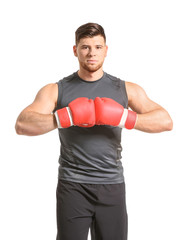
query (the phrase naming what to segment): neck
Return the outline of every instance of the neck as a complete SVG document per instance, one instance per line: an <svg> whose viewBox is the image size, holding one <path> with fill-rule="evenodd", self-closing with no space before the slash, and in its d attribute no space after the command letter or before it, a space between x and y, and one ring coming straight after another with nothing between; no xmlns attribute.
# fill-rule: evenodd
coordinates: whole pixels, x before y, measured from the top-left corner
<svg viewBox="0 0 192 240"><path fill-rule="evenodd" d="M95 81L99 79L103 76L103 70L102 68L94 72L90 72L84 69L79 68L81 69L78 71L78 73L79 77L86 81Z"/></svg>

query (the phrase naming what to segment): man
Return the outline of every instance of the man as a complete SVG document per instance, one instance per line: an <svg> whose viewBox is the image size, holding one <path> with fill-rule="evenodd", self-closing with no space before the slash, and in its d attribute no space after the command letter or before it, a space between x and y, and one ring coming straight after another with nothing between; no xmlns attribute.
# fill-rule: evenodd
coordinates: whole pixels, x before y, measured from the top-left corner
<svg viewBox="0 0 192 240"><path fill-rule="evenodd" d="M58 128L61 145L61 151L59 161L60 164L57 191L57 240L86 240L89 228L91 228L91 235L93 240L127 240L127 216L125 198L125 188L123 172L123 167L121 161L121 131L123 127L127 130L135 129L150 133L168 131L172 129L172 121L167 111L159 105L148 98L144 90L139 86L133 83L123 81L103 71L103 66L104 60L107 55L106 37L103 29L100 25L93 23L88 23L79 27L76 32L76 44L73 48L74 54L78 59L79 63L79 70L55 84L48 84L39 91L33 103L23 110L19 116L16 123L16 133L31 136L43 134ZM128 111L128 106L132 109Z"/></svg>

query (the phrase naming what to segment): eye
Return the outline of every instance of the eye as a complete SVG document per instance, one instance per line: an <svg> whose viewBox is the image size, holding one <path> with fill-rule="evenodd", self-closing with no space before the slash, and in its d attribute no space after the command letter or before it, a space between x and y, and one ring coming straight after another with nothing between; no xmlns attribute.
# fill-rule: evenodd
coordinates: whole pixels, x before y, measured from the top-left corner
<svg viewBox="0 0 192 240"><path fill-rule="evenodd" d="M89 49L89 47L85 45L80 48L87 50L85 49Z"/></svg>

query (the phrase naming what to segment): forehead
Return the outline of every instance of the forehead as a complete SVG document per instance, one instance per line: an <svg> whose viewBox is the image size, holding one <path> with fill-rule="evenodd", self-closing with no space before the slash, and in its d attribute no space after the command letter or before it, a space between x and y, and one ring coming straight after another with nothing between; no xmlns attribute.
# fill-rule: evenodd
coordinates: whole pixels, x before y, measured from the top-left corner
<svg viewBox="0 0 192 240"><path fill-rule="evenodd" d="M103 37L100 35L92 37L90 37L92 38L88 37L80 39L79 44L80 45L105 45L105 41Z"/></svg>

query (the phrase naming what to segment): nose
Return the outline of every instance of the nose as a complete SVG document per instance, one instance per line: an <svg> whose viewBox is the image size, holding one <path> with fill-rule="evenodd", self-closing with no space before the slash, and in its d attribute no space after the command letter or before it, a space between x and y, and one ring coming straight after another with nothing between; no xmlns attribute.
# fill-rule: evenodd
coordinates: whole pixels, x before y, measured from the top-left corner
<svg viewBox="0 0 192 240"><path fill-rule="evenodd" d="M94 48L90 48L89 50L89 54L88 52L89 56L95 56L96 54L95 49Z"/></svg>

